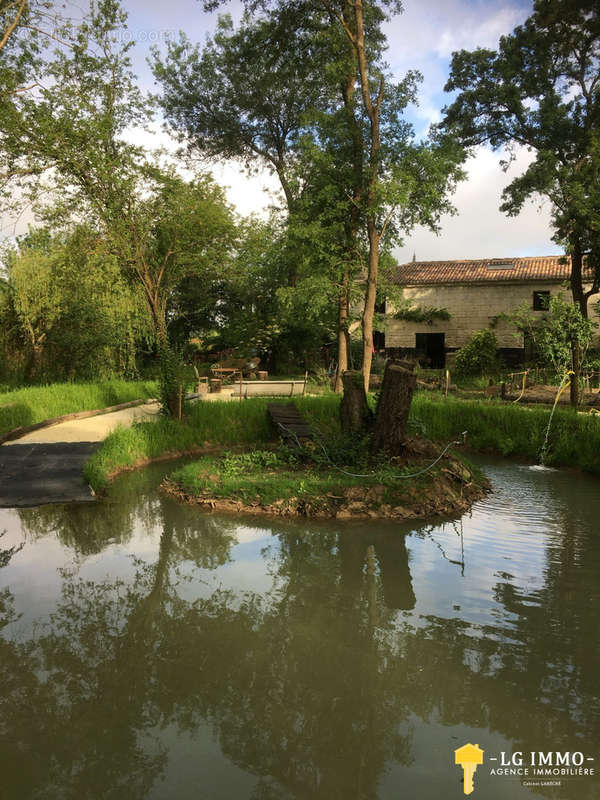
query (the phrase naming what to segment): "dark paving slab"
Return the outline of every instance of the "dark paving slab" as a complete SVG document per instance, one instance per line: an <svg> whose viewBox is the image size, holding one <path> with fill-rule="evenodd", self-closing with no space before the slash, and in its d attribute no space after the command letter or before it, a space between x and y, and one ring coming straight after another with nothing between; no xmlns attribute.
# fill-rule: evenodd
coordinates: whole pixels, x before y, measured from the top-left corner
<svg viewBox="0 0 600 800"><path fill-rule="evenodd" d="M96 499L83 477L83 466L88 459L100 446L101 442L80 442L76 443L27 444L4 446L0 447L0 507L13 507L36 506L51 503L82 502L92 502Z"/></svg>

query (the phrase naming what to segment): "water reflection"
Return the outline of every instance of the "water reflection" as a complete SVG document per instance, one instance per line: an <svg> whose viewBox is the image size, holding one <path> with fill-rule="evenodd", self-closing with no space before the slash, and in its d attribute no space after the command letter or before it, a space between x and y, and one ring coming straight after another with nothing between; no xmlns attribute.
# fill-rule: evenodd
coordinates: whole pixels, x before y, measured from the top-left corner
<svg viewBox="0 0 600 800"><path fill-rule="evenodd" d="M0 683L4 687L0 731L3 780L10 798L127 798L203 796L192 779L182 791L173 766L180 741L196 742L186 759L201 762L207 738L217 741L220 763L201 767L218 786L210 796L262 798L396 798L408 785L414 797L439 797L434 771L460 796L460 777L449 760L455 737L482 730L514 749L594 750L600 735L598 692L599 639L594 625L600 608L597 580L600 552L596 529L584 523L589 509L572 512L570 487L561 504L552 483L552 522L541 532L526 526L510 539L502 527L516 525L514 479L500 467L494 472L499 492L465 521L465 554L452 526L403 527L259 523L253 552L260 555L262 591L240 589L234 569L242 554L240 521L200 515L155 494L156 470L130 476L118 484L109 502L102 505L19 510L9 521L20 520L25 550L13 553L0 573ZM11 571L30 548L40 547L48 537L58 537L71 556L61 566L60 590L46 625L20 627L21 593L11 587ZM113 547L132 565L125 577L101 573L97 560ZM480 783L484 797L539 796L515 783ZM597 797L597 783L573 781L548 797L583 798ZM153 542L152 557L133 546L144 539ZM540 497L540 483L518 491ZM422 739L435 751L430 759L422 753ZM96 574L85 573L91 558ZM534 481L557 480L538 474ZM526 510L539 525L540 515Z"/></svg>

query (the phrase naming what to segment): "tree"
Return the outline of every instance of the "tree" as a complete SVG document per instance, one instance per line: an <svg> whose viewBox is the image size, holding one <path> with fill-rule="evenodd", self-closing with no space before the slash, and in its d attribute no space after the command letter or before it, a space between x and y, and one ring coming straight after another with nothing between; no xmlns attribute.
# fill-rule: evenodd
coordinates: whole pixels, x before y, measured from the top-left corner
<svg viewBox="0 0 600 800"><path fill-rule="evenodd" d="M41 379L108 378L115 376L133 376L136 371L136 350L140 342L150 334L144 300L138 287L127 280L122 271L109 241L92 228L80 224L68 232L52 235L48 229L40 228L18 239L18 247L7 254L7 302L0 310L0 320L9 330L4 349L7 358L18 370L18 360L14 357L8 344L14 344L26 359L25 374L29 380Z"/></svg>
<svg viewBox="0 0 600 800"><path fill-rule="evenodd" d="M584 364L587 351L592 342L594 330L598 327L597 323L583 316L578 305L566 301L562 295L551 297L548 312L541 317L531 310L528 303L520 307L511 314L506 315L506 319L517 326L518 330L525 334L533 344L537 358L544 364L551 367L558 373L564 375L572 368L572 358L575 347L579 349Z"/></svg>
<svg viewBox="0 0 600 800"><path fill-rule="evenodd" d="M462 151L450 142L416 142L412 128L402 117L408 104L416 101L416 88L421 76L410 70L404 79L395 84L390 79L381 60L382 24L387 19L386 4L392 13L402 10L398 3L365 3L361 0L338 6L327 0L321 0L331 17L339 22L355 53L363 111L369 125L364 141L365 160L361 198L366 224L369 250L362 320L363 357L362 370L366 389L368 389L373 349L373 326L379 281L380 252L419 222L435 229L440 213L453 210L446 197L462 174L459 165L462 160Z"/></svg>
<svg viewBox="0 0 600 800"><path fill-rule="evenodd" d="M511 34L501 38L498 50L478 49L472 52L461 51L453 55L448 91L459 90L458 96L445 111L444 129L470 147L488 142L493 148L508 147L510 164L517 146L528 148L535 155L529 166L505 188L501 208L510 215L517 215L529 197L539 195L550 199L555 241L565 246L571 258L571 293L583 316L587 317L588 299L600 290L600 10L593 0L536 0L533 14ZM573 367L576 374L571 387L571 401L577 405L581 355L576 344L573 353ZM591 276L591 286L585 286L584 256Z"/></svg>
<svg viewBox="0 0 600 800"><path fill-rule="evenodd" d="M349 303L352 282L363 257L362 230L365 221L369 254L363 315L363 374L367 385L372 355L372 336L379 272L380 251L417 222L435 226L439 214L450 209L445 196L459 176L460 151L449 143L415 143L412 128L400 118L407 104L415 99L416 73L410 73L397 86L387 80L381 57L385 39L380 28L386 17L383 7L373 2L364 12L362 4L315 2L258 4L268 16L253 21L247 16L238 34L229 33L231 23L222 21L219 34L202 53L188 50L185 40L171 47L165 66L156 59L154 71L164 87L163 105L172 123L192 139L192 145L210 157L237 157L252 165L258 158L269 164L279 175L290 213L290 224L331 223L332 209L338 214L337 225L344 220L337 244L323 235L327 225L322 224L318 245L328 241L329 256L318 263L337 288L339 365L347 364ZM329 201L315 215L315 197L305 200L313 188ZM278 43L269 51L267 31L276 33ZM319 166L325 168L320 180L314 180ZM311 210L310 216L302 216L302 203ZM330 257L336 246L342 258ZM357 87L361 90L362 104L356 100ZM341 367L338 371L337 386L341 387ZM213 9L219 2L206 4Z"/></svg>
<svg viewBox="0 0 600 800"><path fill-rule="evenodd" d="M168 42L167 58L163 64L156 50L153 55L153 70L163 89L160 103L174 131L209 160L237 159L252 173L258 164L275 172L279 178L289 214L293 214L300 187L290 174L298 139L307 126L307 112L318 104L322 83L309 48L310 38L301 34L293 14L285 13L252 21L247 14L236 31L229 15L219 16L216 35L202 47L193 46L182 32L178 43Z"/></svg>
<svg viewBox="0 0 600 800"><path fill-rule="evenodd" d="M344 40L333 41L321 6L303 5L276 8L270 15L253 18L247 13L236 31L227 15L219 18L217 33L203 48L192 47L182 34L178 44L170 44L164 64L155 52L153 69L164 90L160 101L175 133L179 133L192 149L209 159L237 159L251 172L258 164L277 173L284 196L289 226L288 235L279 238L280 262L288 268L281 285L299 289L299 305L307 307L302 300L309 285L320 290L329 279L332 289L318 294L338 308L338 389L342 370L347 369L348 325L352 263L356 272L359 207L357 203L362 179L362 140L353 112L354 68L350 62L350 81L340 78L340 64L347 55ZM317 202L314 179L316 162L327 160L324 141L332 142L332 125L327 131L321 123L328 113L336 114L338 161L335 177ZM353 125L353 186L340 163L340 124ZM337 242L333 241L332 222L337 235L340 222L345 226ZM285 299L286 306L296 305L289 291ZM312 248L306 248L307 236L312 237Z"/></svg>
<svg viewBox="0 0 600 800"><path fill-rule="evenodd" d="M142 289L155 338L167 366L172 360L167 323L169 300L176 284L186 275L226 258L234 222L221 190L206 175L197 175L188 183L177 176L173 170L149 164L142 149L127 142L126 132L131 126L146 124L150 109L136 86L128 53L131 42L120 43L114 34L124 28L126 17L115 0L102 0L91 6L89 15L74 33L69 51L59 50L42 63L47 82L33 95L20 95L13 103L10 120L1 148L7 175L15 182L25 175L31 196L42 199L44 187L61 197L61 203L40 211L56 225L68 226L74 218L85 216L112 245L112 250L127 278Z"/></svg>

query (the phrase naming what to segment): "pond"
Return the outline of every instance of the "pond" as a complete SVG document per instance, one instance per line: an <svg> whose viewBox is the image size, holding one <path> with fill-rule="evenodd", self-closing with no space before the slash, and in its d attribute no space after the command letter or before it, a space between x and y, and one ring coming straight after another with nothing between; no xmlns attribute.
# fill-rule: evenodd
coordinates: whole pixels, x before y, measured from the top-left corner
<svg viewBox="0 0 600 800"><path fill-rule="evenodd" d="M481 461L495 491L460 520L431 523L319 523L209 516L160 496L156 489L165 465L122 476L102 503L0 511L0 750L3 798L197 800L316 798L324 800L463 797L463 771L454 762L454 750L467 743L478 744L485 754L474 775L474 798L599 798L600 781L596 775L534 776L530 753L571 753L589 772L600 760L600 588L599 480L574 473L537 470L505 462ZM517 763L521 752L527 774L496 774L511 757Z"/></svg>

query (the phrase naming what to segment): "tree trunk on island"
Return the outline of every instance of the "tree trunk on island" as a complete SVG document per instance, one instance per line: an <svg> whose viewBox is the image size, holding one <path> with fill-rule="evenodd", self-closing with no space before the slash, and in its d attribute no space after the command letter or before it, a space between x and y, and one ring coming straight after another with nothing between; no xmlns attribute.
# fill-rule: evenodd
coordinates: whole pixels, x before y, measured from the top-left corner
<svg viewBox="0 0 600 800"><path fill-rule="evenodd" d="M396 363L389 361L386 365L377 408L373 436L371 442L371 455L377 455L383 453L391 457L401 455L403 451L406 438L407 423L414 390L416 386L416 377L412 371L413 365L406 362Z"/></svg>
<svg viewBox="0 0 600 800"><path fill-rule="evenodd" d="M363 382L363 377L361 373L354 371L347 371L342 376L342 380L344 391L340 407L340 420L343 433L357 433L366 431L372 420L372 413L369 408Z"/></svg>

